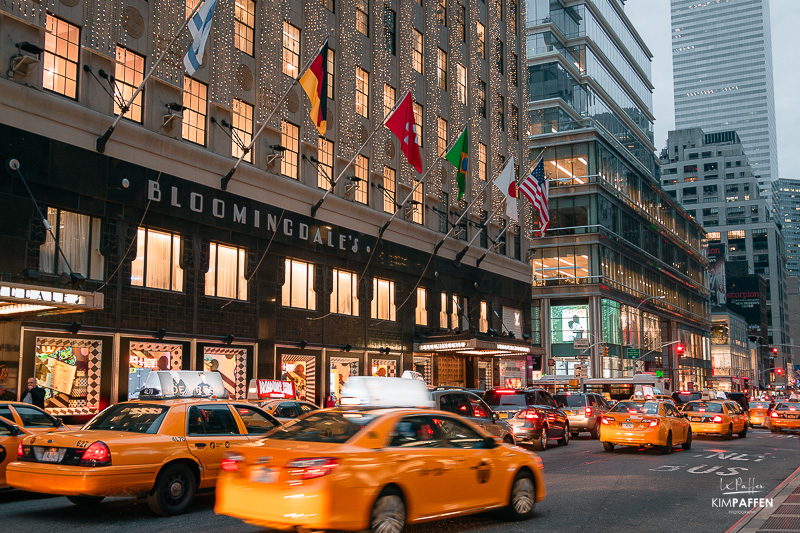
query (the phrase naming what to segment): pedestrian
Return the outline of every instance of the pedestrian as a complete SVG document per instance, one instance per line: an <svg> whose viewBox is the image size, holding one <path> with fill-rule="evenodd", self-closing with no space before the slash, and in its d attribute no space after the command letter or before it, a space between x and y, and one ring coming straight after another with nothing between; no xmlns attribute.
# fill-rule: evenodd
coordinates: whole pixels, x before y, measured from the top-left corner
<svg viewBox="0 0 800 533"><path fill-rule="evenodd" d="M328 397L325 403L325 408L335 407L335 402L333 394L331 393Z"/></svg>
<svg viewBox="0 0 800 533"><path fill-rule="evenodd" d="M38 386L37 382L35 377L30 377L27 381L28 390L22 399L23 403L31 404L40 408L44 409L45 392L44 388Z"/></svg>

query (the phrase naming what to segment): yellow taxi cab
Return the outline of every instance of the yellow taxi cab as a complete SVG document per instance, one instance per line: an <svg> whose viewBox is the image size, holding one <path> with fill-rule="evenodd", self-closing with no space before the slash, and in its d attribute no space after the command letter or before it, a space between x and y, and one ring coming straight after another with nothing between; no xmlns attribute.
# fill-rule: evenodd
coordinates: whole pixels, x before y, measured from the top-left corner
<svg viewBox="0 0 800 533"><path fill-rule="evenodd" d="M667 454L672 452L674 446L681 445L684 450L690 449L692 442L692 427L672 402L654 400L639 399L619 402L601 418L600 440L607 452L613 451L616 445L659 447L663 453Z"/></svg>
<svg viewBox="0 0 800 533"><path fill-rule="evenodd" d="M758 425L769 427L769 411L774 407L774 403L767 401L763 401L759 400L759 401L750 402L749 411L750 423L750 427L754 427Z"/></svg>
<svg viewBox="0 0 800 533"><path fill-rule="evenodd" d="M16 458L16 451L21 441L30 434L9 419L0 416L0 488L8 488L5 479L5 473L7 465Z"/></svg>
<svg viewBox="0 0 800 533"><path fill-rule="evenodd" d="M462 417L434 409L425 384L413 379L353 376L343 386L340 408L317 410L302 416L293 423L273 430L258 442L241 446L226 455L217 488L216 513L242 518L245 522L275 529L318 530L371 530L383 533L400 532L408 524L503 508L511 520L531 518L535 504L546 496L541 461L534 453L502 442Z"/></svg>
<svg viewBox="0 0 800 533"><path fill-rule="evenodd" d="M693 400L684 405L683 413L689 417L693 432L700 434L719 434L726 440L732 438L733 433L737 433L741 439L746 437L749 422L748 416L737 402L726 400Z"/></svg>
<svg viewBox="0 0 800 533"><path fill-rule="evenodd" d="M87 505L98 503L108 496L145 496L152 511L161 515L179 514L189 506L197 489L215 487L224 453L234 446L255 440L280 423L258 407L242 402L215 399L228 397L218 372L154 371L148 376L138 399L113 405L101 412L80 430L32 435L23 440L17 447L17 460L9 464L6 471L7 482L10 486L27 491L66 496L73 503Z"/></svg>
<svg viewBox="0 0 800 533"><path fill-rule="evenodd" d="M770 428L772 432L780 432L783 430L800 430L800 403L794 402L778 402L770 412L769 418L770 420Z"/></svg>
<svg viewBox="0 0 800 533"><path fill-rule="evenodd" d="M60 418L56 418L37 406L21 402L3 401L0 404L0 417L3 417L29 432L30 433L39 433L51 431L65 431L76 429L65 425Z"/></svg>

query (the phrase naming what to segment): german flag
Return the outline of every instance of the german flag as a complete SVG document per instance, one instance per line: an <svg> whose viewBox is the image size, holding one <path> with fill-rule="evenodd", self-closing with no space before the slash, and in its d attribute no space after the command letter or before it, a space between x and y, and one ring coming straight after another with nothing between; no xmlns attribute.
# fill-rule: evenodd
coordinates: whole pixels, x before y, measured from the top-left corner
<svg viewBox="0 0 800 533"><path fill-rule="evenodd" d="M328 40L326 39L318 54L314 59L301 78L300 83L309 98L311 105L311 109L310 116L312 121L318 129L321 135L325 134L326 130L326 120L328 93L327 72Z"/></svg>

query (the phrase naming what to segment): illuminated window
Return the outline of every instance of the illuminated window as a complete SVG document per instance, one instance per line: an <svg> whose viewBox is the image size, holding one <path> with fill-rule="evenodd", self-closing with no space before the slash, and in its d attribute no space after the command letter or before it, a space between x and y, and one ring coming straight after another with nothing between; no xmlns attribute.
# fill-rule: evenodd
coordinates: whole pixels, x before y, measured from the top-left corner
<svg viewBox="0 0 800 533"><path fill-rule="evenodd" d="M356 113L368 119L369 86L369 73L359 67L356 67L356 96L355 107Z"/></svg>
<svg viewBox="0 0 800 533"><path fill-rule="evenodd" d="M371 304L371 316L376 319L393 321L396 320L395 313L395 285L393 281L386 280L377 278L373 278L373 298Z"/></svg>
<svg viewBox="0 0 800 533"><path fill-rule="evenodd" d="M439 154L444 154L447 148L447 122L442 117L438 117L437 122L437 146Z"/></svg>
<svg viewBox="0 0 800 533"><path fill-rule="evenodd" d="M466 105L467 98L466 79L466 68L462 64L458 63L456 65L457 96L458 100L462 105Z"/></svg>
<svg viewBox="0 0 800 533"><path fill-rule="evenodd" d="M368 204L368 190L369 186L368 171L369 160L362 155L358 155L354 163L355 176L358 180L353 180L352 184L353 188L353 197L354 201L364 204Z"/></svg>
<svg viewBox="0 0 800 533"><path fill-rule="evenodd" d="M253 132L253 106L235 98L233 102L232 127L232 156L238 158L242 155L243 147L248 146L251 141ZM243 161L252 162L252 151L243 156Z"/></svg>
<svg viewBox="0 0 800 533"><path fill-rule="evenodd" d="M74 99L77 98L78 68L80 40L80 31L78 27L47 13L46 23L45 45L43 55L43 88Z"/></svg>
<svg viewBox="0 0 800 533"><path fill-rule="evenodd" d="M185 75L184 83L183 102L184 109L182 123L182 138L203 146L205 145L207 105L207 85L206 85Z"/></svg>
<svg viewBox="0 0 800 533"><path fill-rule="evenodd" d="M442 50L438 48L437 69L437 84L441 90L446 91L447 89L447 54Z"/></svg>
<svg viewBox="0 0 800 533"><path fill-rule="evenodd" d="M446 0L438 0L437 13L437 19L440 24L444 26L448 25L447 24L446 11Z"/></svg>
<svg viewBox="0 0 800 533"><path fill-rule="evenodd" d="M417 143L420 147L423 145L423 106L417 102L413 102L413 108L415 123L416 123Z"/></svg>
<svg viewBox="0 0 800 533"><path fill-rule="evenodd" d="M191 14L194 9L198 4L202 0L186 0L185 11L185 17L188 18Z"/></svg>
<svg viewBox="0 0 800 533"><path fill-rule="evenodd" d="M310 310L316 310L316 294L314 290L314 265L312 264L287 258L285 261L285 275L284 284L282 288L282 306Z"/></svg>
<svg viewBox="0 0 800 533"><path fill-rule="evenodd" d="M483 80L479 80L477 98L477 103L481 116L485 118L486 116L486 84Z"/></svg>
<svg viewBox="0 0 800 533"><path fill-rule="evenodd" d="M356 29L365 36L369 37L369 5L368 0L356 0Z"/></svg>
<svg viewBox="0 0 800 533"><path fill-rule="evenodd" d="M412 222L418 224L423 224L424 206L424 183L420 183L414 190L412 196L412 205L413 209L412 214Z"/></svg>
<svg viewBox="0 0 800 533"><path fill-rule="evenodd" d="M334 99L334 78L335 68L334 70L335 62L335 51L329 48L327 58L327 74L328 88L327 94L329 99Z"/></svg>
<svg viewBox="0 0 800 533"><path fill-rule="evenodd" d="M448 315L447 310L448 306L448 302L447 293L441 293L440 306L439 320L440 324L440 328L444 329L448 329Z"/></svg>
<svg viewBox="0 0 800 533"><path fill-rule="evenodd" d="M389 114L395 105L396 94L396 90L391 86L385 83L384 88L384 118L388 117Z"/></svg>
<svg viewBox="0 0 800 533"><path fill-rule="evenodd" d="M384 31L385 49L392 55L396 55L396 12L387 5L385 5L384 18Z"/></svg>
<svg viewBox="0 0 800 533"><path fill-rule="evenodd" d="M488 303L484 301L481 301L480 304L479 330L480 333L487 333L489 325L488 322Z"/></svg>
<svg viewBox="0 0 800 533"><path fill-rule="evenodd" d="M136 286L175 291L182 291L183 273L180 263L181 237L176 234L142 228L138 228L137 239L137 252L131 266L131 285Z"/></svg>
<svg viewBox="0 0 800 533"><path fill-rule="evenodd" d="M235 5L235 47L245 53L252 56L254 48L255 8L255 2L252 0L236 0Z"/></svg>
<svg viewBox="0 0 800 533"><path fill-rule="evenodd" d="M210 246L209 269L205 277L205 295L224 298L247 300L246 257L246 251L242 248L230 246L212 242Z"/></svg>
<svg viewBox="0 0 800 533"><path fill-rule="evenodd" d="M483 59L485 59L485 26L478 21L476 32L477 43L479 56Z"/></svg>
<svg viewBox="0 0 800 533"><path fill-rule="evenodd" d="M324 189L330 188L332 181L335 177L333 174L333 142L326 139L320 136L318 139L318 162L317 166L318 170L318 187Z"/></svg>
<svg viewBox="0 0 800 533"><path fill-rule="evenodd" d="M745 238L745 230L732 230L727 232L728 238L728 240L743 239Z"/></svg>
<svg viewBox="0 0 800 533"><path fill-rule="evenodd" d="M319 0L320 4L333 13L334 11L335 13L335 0Z"/></svg>
<svg viewBox="0 0 800 533"><path fill-rule="evenodd" d="M417 296L417 303L415 313L415 325L428 326L427 300L427 296L426 289L418 287L416 292Z"/></svg>
<svg viewBox="0 0 800 533"><path fill-rule="evenodd" d="M145 57L118 45L116 49L115 80L115 90L126 104L143 80ZM143 119L142 105L143 91L141 91L130 106L124 117L133 121L141 123ZM114 99L114 115L120 114L121 108L116 99Z"/></svg>
<svg viewBox="0 0 800 533"><path fill-rule="evenodd" d="M333 269L333 286L331 298L330 312L333 313L355 316L359 316L359 302L357 297L358 277L356 273Z"/></svg>
<svg viewBox="0 0 800 533"><path fill-rule="evenodd" d="M458 295L454 294L451 296L450 323L450 329L454 329L459 327L459 321L458 319L461 312L459 304L459 299Z"/></svg>
<svg viewBox="0 0 800 533"><path fill-rule="evenodd" d="M45 273L59 275L63 272L69 272L65 259L72 271L86 278L99 280L104 278L104 256L100 253L101 227L101 219L53 208L47 208L47 220L55 236L55 241L50 232L47 232L45 242L40 248L40 256L39 269ZM57 252L55 244L57 240L61 252Z"/></svg>
<svg viewBox="0 0 800 533"><path fill-rule="evenodd" d="M298 76L300 48L300 30L285 21L283 23L283 73L295 79Z"/></svg>
<svg viewBox="0 0 800 533"><path fill-rule="evenodd" d="M282 124L282 138L281 145L286 148L281 159L281 171L282 175L289 177L293 179L298 179L299 133L299 127L284 120Z"/></svg>
<svg viewBox="0 0 800 533"><path fill-rule="evenodd" d="M384 178L383 185L385 193L384 196L383 208L385 212L392 213L396 210L394 200L396 192L396 177L394 169L384 166Z"/></svg>
<svg viewBox="0 0 800 533"><path fill-rule="evenodd" d="M421 74L423 73L423 37L422 33L415 29L412 29L412 68Z"/></svg>
<svg viewBox="0 0 800 533"><path fill-rule="evenodd" d="M709 232L708 235L708 240L711 241L720 241L720 232Z"/></svg>
<svg viewBox="0 0 800 533"><path fill-rule="evenodd" d="M485 181L487 172L486 159L486 145L478 142L478 178Z"/></svg>

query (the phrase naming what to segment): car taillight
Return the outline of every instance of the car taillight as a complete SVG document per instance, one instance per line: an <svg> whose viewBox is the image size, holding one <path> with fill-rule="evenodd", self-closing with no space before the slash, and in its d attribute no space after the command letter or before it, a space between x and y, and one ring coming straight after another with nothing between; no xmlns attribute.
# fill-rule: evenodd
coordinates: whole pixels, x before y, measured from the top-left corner
<svg viewBox="0 0 800 533"><path fill-rule="evenodd" d="M531 420L539 419L539 414L534 410L525 410L520 413L520 418L523 418Z"/></svg>
<svg viewBox="0 0 800 533"><path fill-rule="evenodd" d="M300 476L304 479L315 479L326 475L332 472L340 464L333 458L311 458L307 459L300 459L294 460L287 464L287 469L295 469L290 475Z"/></svg>
<svg viewBox="0 0 800 533"><path fill-rule="evenodd" d="M610 425L609 419L606 417L602 417L601 419L601 423L603 424Z"/></svg>
<svg viewBox="0 0 800 533"><path fill-rule="evenodd" d="M497 394L514 394L516 391L513 389L499 389L494 391Z"/></svg>
<svg viewBox="0 0 800 533"><path fill-rule="evenodd" d="M714 417L712 421L714 423L722 423L723 420L721 416L719 415L718 415Z"/></svg>
<svg viewBox="0 0 800 533"><path fill-rule="evenodd" d="M111 458L109 449L106 444L101 441L96 441L89 446L84 452L81 458L80 463L81 466L106 466L111 465Z"/></svg>
<svg viewBox="0 0 800 533"><path fill-rule="evenodd" d="M23 458L24 456L24 450L22 442L20 442L18 446L17 453L19 459Z"/></svg>
<svg viewBox="0 0 800 533"><path fill-rule="evenodd" d="M587 417L591 417L593 414L593 409L590 407L586 407L585 410L585 416Z"/></svg>
<svg viewBox="0 0 800 533"><path fill-rule="evenodd" d="M234 472L239 470L239 463L245 459L243 455L237 453L229 452L224 455L221 463L221 467L223 471L230 472Z"/></svg>
<svg viewBox="0 0 800 533"><path fill-rule="evenodd" d="M644 420L642 421L646 423L650 422L649 423L648 427L655 427L659 425L660 421L659 419L653 419L651 420Z"/></svg>
<svg viewBox="0 0 800 533"><path fill-rule="evenodd" d="M777 412L773 411L770 414L771 417L774 418L779 418L780 416Z"/></svg>

